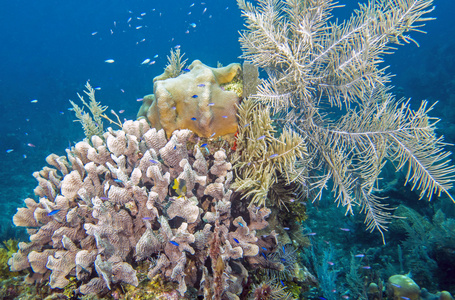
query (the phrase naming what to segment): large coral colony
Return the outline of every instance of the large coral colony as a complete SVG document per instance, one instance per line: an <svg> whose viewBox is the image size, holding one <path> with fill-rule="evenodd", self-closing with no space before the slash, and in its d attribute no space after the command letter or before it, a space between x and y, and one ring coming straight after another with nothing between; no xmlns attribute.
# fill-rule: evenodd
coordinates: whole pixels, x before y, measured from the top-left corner
<svg viewBox="0 0 455 300"><path fill-rule="evenodd" d="M247 24L240 39L246 64L211 68L196 60L187 67L179 51L172 52L165 72L154 79L154 94L145 97L136 121L115 122L102 113L107 109L95 101L95 91L87 84L88 103L81 99L92 115L73 103L76 115L84 127L87 138L69 149L66 156L50 155L45 159L50 166L33 173L39 184L34 191L39 200L28 198L13 218L14 225L26 227L31 242L23 242L8 262L12 271L30 270L26 282L47 283L53 289L75 288L73 293L106 295L110 291L133 293L126 286L137 286L147 281L172 283L168 289L161 283L161 293L194 299L199 295L207 299L288 299L299 296L289 286L304 286L315 279L297 260L297 250L303 237L298 226L285 227L278 215L283 213L297 224L306 218L304 200L320 199L326 187L333 190L335 201L352 213L358 206L366 215L366 227L383 233L392 217L391 211L378 195L380 175L386 160L394 162L397 169L407 168L406 179L424 198L448 193L455 176L441 139L435 136L435 123L427 114L430 109L425 102L417 111L411 109L408 102L396 101L386 86L390 76L380 65L383 55L393 51L393 44L415 42L406 32L419 30L432 8L432 0L372 0L360 7L348 21L331 21L332 11L339 4L329 0L259 0L256 5L238 0ZM103 130L101 118L106 118L121 128ZM267 78L259 81L257 67L266 71Z"/></svg>

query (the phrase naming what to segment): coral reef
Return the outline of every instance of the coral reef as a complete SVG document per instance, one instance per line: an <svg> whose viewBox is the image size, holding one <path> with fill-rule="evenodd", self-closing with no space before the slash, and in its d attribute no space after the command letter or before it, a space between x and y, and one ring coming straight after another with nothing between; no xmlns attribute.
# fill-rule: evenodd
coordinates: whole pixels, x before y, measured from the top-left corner
<svg viewBox="0 0 455 300"><path fill-rule="evenodd" d="M216 137L235 133L237 129L236 106L239 102L239 96L234 92L220 86L229 83L242 71L239 64L234 63L222 68L212 68L202 64L199 60L195 60L188 67L187 72L175 77L164 74L154 78L154 95L144 96L144 102L138 113L138 118L146 118L152 127L165 130L167 137L171 136L173 131L179 129L189 129L200 137Z"/></svg>
<svg viewBox="0 0 455 300"><path fill-rule="evenodd" d="M102 138L92 135L91 144L83 140L67 151L67 156L48 155L47 161L53 168L46 167L34 174L39 184L35 190L38 201L29 198L25 200L26 208L19 208L13 219L15 225L29 227L30 243L20 243L18 252L13 254L8 262L13 272L30 268L32 272L27 277L27 281L36 283L49 281L49 287L61 289L77 286L76 294L97 294L116 293L118 284L136 286L140 284L137 265L145 262L149 264L147 278L156 280L157 275L169 282L174 282L180 296L185 296L189 287L200 287L200 294L211 295L216 299L239 299L234 295L241 294L249 274L244 258L259 256L260 248L267 248L271 258L278 245L274 233L256 236L256 230L265 230L269 225L266 219L271 211L265 208L249 208L249 215L231 215L233 191L229 188L234 177L224 149L219 150L212 156L204 156L197 145L190 130L176 130L168 141L163 130L151 129L145 120L124 122L122 130L113 131L110 127ZM282 247L290 264L294 266L294 249ZM174 182L179 182L178 189Z"/></svg>

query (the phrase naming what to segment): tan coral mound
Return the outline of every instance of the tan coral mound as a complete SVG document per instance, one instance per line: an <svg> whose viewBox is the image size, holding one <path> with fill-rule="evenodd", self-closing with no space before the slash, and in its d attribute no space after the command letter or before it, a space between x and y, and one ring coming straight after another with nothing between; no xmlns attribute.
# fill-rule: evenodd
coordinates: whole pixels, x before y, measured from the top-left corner
<svg viewBox="0 0 455 300"><path fill-rule="evenodd" d="M234 63L222 68L212 68L205 65L196 59L188 68L190 71L175 78L169 78L154 80L154 95L146 96L138 114L138 118L146 118L154 128L165 130L167 136L171 137L173 130L184 129L189 129L201 137L214 137L233 134L237 131L237 111L236 106L239 102L239 97L235 92L224 90L221 85L231 82L241 69L240 64Z"/></svg>
<svg viewBox="0 0 455 300"><path fill-rule="evenodd" d="M151 129L145 120L124 122L122 130L113 131L110 127L103 137L93 136L90 144L85 141L79 142L71 149L67 149L68 157L52 155L46 160L56 169L47 167L34 174L39 184L35 191L40 200L25 199L26 208L19 208L13 220L16 226L37 227L29 228L30 242L19 244L19 251L7 262L13 272L30 268L34 271L27 277L29 282L48 281L51 288L65 288L70 282L70 276L77 278L78 294L102 294L114 289L115 285L122 284L139 285L139 280L134 261L145 261L149 263L148 278L153 278L159 274L162 278L175 283L181 296L186 293L187 285L199 285L205 294L215 294L230 299L241 292L248 275L240 259L245 257L258 255L259 249L257 243L267 243L262 236L257 238L255 229L265 228L267 212L250 212L250 217L231 216L231 183L233 175L224 150L214 152L215 159L203 155L197 145L191 150L187 144L192 134L190 130L177 130L167 141L163 130ZM186 193L178 197L171 188L175 179L186 181ZM276 247L276 240L267 244L268 248ZM204 276L196 274L198 269L204 271Z"/></svg>

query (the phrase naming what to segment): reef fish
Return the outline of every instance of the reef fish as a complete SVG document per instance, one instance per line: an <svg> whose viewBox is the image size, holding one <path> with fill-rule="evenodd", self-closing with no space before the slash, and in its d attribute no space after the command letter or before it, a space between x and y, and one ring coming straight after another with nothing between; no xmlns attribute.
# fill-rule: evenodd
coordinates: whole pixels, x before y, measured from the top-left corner
<svg viewBox="0 0 455 300"><path fill-rule="evenodd" d="M159 162L155 160L151 160L153 159L149 160L150 162L154 164L158 164Z"/></svg>
<svg viewBox="0 0 455 300"><path fill-rule="evenodd" d="M142 64L147 64L152 60L149 58L146 59L140 64L144 65Z"/></svg>
<svg viewBox="0 0 455 300"><path fill-rule="evenodd" d="M180 197L184 196L186 194L187 190L186 181L183 179L176 179L178 178L174 179L174 183L172 187L179 196Z"/></svg>
<svg viewBox="0 0 455 300"><path fill-rule="evenodd" d="M265 138L265 135L258 137L257 140L261 140Z"/></svg>
<svg viewBox="0 0 455 300"><path fill-rule="evenodd" d="M201 148L204 147L208 146L207 145L207 143L205 143L201 145Z"/></svg>
<svg viewBox="0 0 455 300"><path fill-rule="evenodd" d="M201 87L205 87L205 84L199 84L196 86Z"/></svg>
<svg viewBox="0 0 455 300"><path fill-rule="evenodd" d="M116 61L113 59L108 59L104 61L106 62L104 63L113 63Z"/></svg>
<svg viewBox="0 0 455 300"><path fill-rule="evenodd" d="M51 216L52 216L56 214L61 210L59 209L55 209L57 210L53 210L46 215Z"/></svg>
<svg viewBox="0 0 455 300"><path fill-rule="evenodd" d="M178 243L174 241L170 241L170 243L178 247L180 245Z"/></svg>
<svg viewBox="0 0 455 300"><path fill-rule="evenodd" d="M239 241L235 238L232 239L237 243L239 243Z"/></svg>
<svg viewBox="0 0 455 300"><path fill-rule="evenodd" d="M194 117L192 118L190 119L194 121L198 120Z"/></svg>
<svg viewBox="0 0 455 300"><path fill-rule="evenodd" d="M197 95L193 95L192 98L197 98L199 96Z"/></svg>

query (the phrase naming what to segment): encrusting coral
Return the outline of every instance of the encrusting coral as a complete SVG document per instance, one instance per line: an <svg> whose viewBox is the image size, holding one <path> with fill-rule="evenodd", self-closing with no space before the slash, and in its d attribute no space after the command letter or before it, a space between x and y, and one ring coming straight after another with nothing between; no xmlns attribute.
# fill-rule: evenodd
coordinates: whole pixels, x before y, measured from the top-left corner
<svg viewBox="0 0 455 300"><path fill-rule="evenodd" d="M159 76L154 79L154 95L145 96L143 103L138 113L138 118L146 118L153 127L159 129L163 128L169 138L176 129L189 129L201 137L216 137L235 133L237 129L237 111L236 106L239 102L239 95L221 86L230 82L242 71L240 65L236 63L220 68L212 68L202 64L199 60L195 60L188 66L186 73L181 74L177 77L167 76Z"/></svg>
<svg viewBox="0 0 455 300"><path fill-rule="evenodd" d="M260 251L258 244L271 250L276 248L277 242L274 234L257 237L256 230L264 230L268 225L266 219L271 212L266 208L256 209L250 208L248 216L231 216L232 191L230 187L233 176L224 148L215 152L212 158L202 154L190 130L176 130L167 141L163 130L151 129L145 120L124 122L122 130L113 131L110 127L102 138L93 136L90 144L83 140L67 151L67 157L51 155L46 159L54 168L46 167L35 175L39 183L35 191L40 201L26 198L26 208L19 208L13 219L15 225L29 227L30 242L19 244L19 250L8 261L12 271L24 270L31 267L32 271L26 279L30 282L41 282L49 280L50 287L63 289L70 284L72 278L77 277L77 294L104 294L120 283L136 286L140 283L135 266L144 261L150 264L148 276L151 280L157 275L178 285L177 289L182 297L189 286L200 286L201 293L215 295L220 299L238 299L235 295L241 293L248 274L242 258L257 256ZM175 181L185 185L179 196L173 185ZM197 268L205 271L201 274L196 273Z"/></svg>

